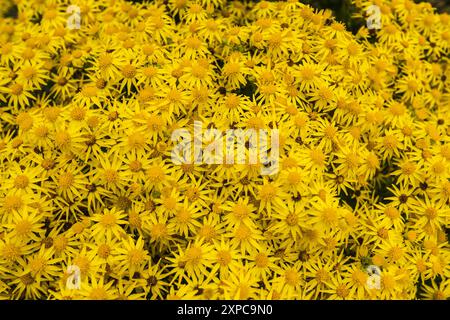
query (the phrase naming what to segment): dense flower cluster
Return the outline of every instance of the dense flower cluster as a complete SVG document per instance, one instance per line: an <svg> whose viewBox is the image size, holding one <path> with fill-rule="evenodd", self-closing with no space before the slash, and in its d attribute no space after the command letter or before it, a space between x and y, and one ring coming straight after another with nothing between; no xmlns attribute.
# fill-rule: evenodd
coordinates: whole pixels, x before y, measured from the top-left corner
<svg viewBox="0 0 450 320"><path fill-rule="evenodd" d="M335 20L330 10L316 10L297 1L262 2L211 0L174 0L135 4L122 0L43 0L15 1L15 15L11 1L1 0L0 31L0 297L7 299L219 299L401 299L450 297L450 250L448 241L450 185L450 70L448 63L450 48L450 16L436 13L430 5L406 0L373 0L381 10L381 30L369 30L364 24L355 35L346 30L345 24ZM229 128L280 129L280 171L274 175L260 175L260 164L173 164L170 156L174 143L170 135L177 128L191 129L196 120L223 131ZM68 5L80 6L81 29L68 29ZM77 266L81 272L81 289L67 288L68 266ZM368 288L367 265L379 266L381 272L380 288ZM358 19L364 21L370 1L354 1Z"/></svg>

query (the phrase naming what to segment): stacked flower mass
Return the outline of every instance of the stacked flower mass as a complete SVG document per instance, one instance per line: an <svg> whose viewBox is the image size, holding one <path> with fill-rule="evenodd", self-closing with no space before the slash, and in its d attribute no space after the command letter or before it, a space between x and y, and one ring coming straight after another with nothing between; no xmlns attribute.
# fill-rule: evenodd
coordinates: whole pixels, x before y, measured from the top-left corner
<svg viewBox="0 0 450 320"><path fill-rule="evenodd" d="M354 1L354 21L363 21L354 34L328 10L317 10L297 1L265 2L210 0L176 0L133 3L122 0L76 1L45 0L15 1L1 0L0 37L0 296L5 299L433 299L450 298L450 252L447 234L450 226L450 69L448 65L450 42L450 16L436 13L430 5L406 0ZM183 128L192 131L194 121L202 121L207 128L280 129L279 173L261 176L259 168L265 164L174 164L171 158L173 130ZM365 26L366 10L372 4L380 9L381 30L370 30ZM369 285L368 265L379 269L379 286ZM75 266L80 272L80 288L66 285ZM75 21L79 12L80 27L68 28L68 20Z"/></svg>

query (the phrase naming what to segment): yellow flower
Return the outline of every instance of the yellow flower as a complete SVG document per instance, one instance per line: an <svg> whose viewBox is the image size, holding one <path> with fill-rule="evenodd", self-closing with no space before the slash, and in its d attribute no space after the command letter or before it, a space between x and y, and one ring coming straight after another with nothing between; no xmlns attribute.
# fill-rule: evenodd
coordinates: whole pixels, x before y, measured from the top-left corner
<svg viewBox="0 0 450 320"><path fill-rule="evenodd" d="M450 184L449 70L448 61L450 47L449 14L439 14L430 4L411 0L353 1L353 15L345 18L326 8L319 10L298 1L171 0L135 4L124 0L72 1L16 1L12 11L7 3L0 11L0 299L436 299L447 298L450 276L448 243ZM248 141L239 155L222 159L205 151L201 162L178 143L189 134L204 150L217 139L226 138L230 130L265 130L271 137L271 147ZM273 162L263 158L248 162L254 148L278 155L277 170L267 171ZM68 287L66 282L79 273L81 288ZM190 163L175 163L173 151L181 151L178 157ZM380 28L371 28L379 8ZM279 132L278 146L272 142L275 128ZM366 10L375 8L374 16ZM182 129L183 137L175 138Z"/></svg>
<svg viewBox="0 0 450 320"><path fill-rule="evenodd" d="M93 237L102 239L106 237L106 240L110 241L113 237L119 239L126 235L121 225L128 223L124 220L125 214L121 211L113 208L110 210L106 209L101 213L94 214L91 219L91 220L95 222L91 228L91 236Z"/></svg>
<svg viewBox="0 0 450 320"><path fill-rule="evenodd" d="M113 260L115 262L118 274L129 274L130 278L137 272L141 272L145 266L148 262L149 258L147 251L143 249L144 245L144 240L140 237L135 241L130 237L129 237L121 241L122 246L116 247L114 252L115 256Z"/></svg>

